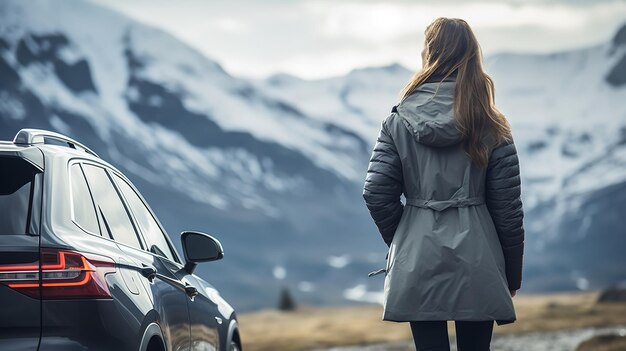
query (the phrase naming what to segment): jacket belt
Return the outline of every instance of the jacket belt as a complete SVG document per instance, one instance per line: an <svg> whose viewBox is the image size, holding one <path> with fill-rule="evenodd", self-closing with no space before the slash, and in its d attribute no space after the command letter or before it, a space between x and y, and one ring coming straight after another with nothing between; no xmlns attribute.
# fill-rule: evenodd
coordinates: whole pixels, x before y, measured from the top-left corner
<svg viewBox="0 0 626 351"><path fill-rule="evenodd" d="M418 207L423 208L428 208L437 211L443 211L451 207L463 207L474 206L484 204L485 200L481 197L470 197L466 198L458 198L446 200L428 200L416 198L406 198L406 205Z"/></svg>

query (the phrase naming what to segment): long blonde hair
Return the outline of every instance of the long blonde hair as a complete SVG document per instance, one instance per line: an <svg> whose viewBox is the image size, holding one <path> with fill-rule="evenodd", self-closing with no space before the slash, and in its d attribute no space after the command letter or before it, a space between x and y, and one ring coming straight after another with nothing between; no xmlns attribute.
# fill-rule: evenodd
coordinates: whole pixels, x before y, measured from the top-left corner
<svg viewBox="0 0 626 351"><path fill-rule="evenodd" d="M494 143L500 143L511 138L511 131L509 123L505 117L495 106L495 92L493 80L483 71L481 50L477 40L470 26L463 19L449 18L438 18L429 25L425 32L425 44L422 69L418 70L400 93L403 100L430 77L441 77L442 80L456 73L456 82L454 92L454 116L457 129L460 131L464 148L471 160L478 166L485 167L488 163L491 148Z"/></svg>

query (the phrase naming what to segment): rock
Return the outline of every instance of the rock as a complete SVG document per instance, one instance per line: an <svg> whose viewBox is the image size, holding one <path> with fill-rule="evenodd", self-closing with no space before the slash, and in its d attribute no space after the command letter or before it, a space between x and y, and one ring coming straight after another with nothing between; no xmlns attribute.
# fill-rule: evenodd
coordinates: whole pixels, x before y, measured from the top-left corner
<svg viewBox="0 0 626 351"><path fill-rule="evenodd" d="M617 87L626 84L626 55L624 55L615 65L610 71L606 78L607 82L612 85ZM626 24L620 28L616 34L613 39L613 53L620 47L626 46Z"/></svg>
<svg viewBox="0 0 626 351"><path fill-rule="evenodd" d="M609 302L626 302L626 288L613 287L603 290L599 296L597 301L598 303Z"/></svg>
<svg viewBox="0 0 626 351"><path fill-rule="evenodd" d="M606 77L607 82L613 86L617 87L626 84L626 55L624 55L614 66Z"/></svg>
<svg viewBox="0 0 626 351"><path fill-rule="evenodd" d="M613 45L616 46L626 45L626 24L624 24L618 31L614 37L613 40Z"/></svg>
<svg viewBox="0 0 626 351"><path fill-rule="evenodd" d="M281 311L287 311L287 312L296 310L296 304L288 288L284 287L281 291L278 305L278 309Z"/></svg>
<svg viewBox="0 0 626 351"><path fill-rule="evenodd" d="M576 351L621 351L626 350L626 336L622 336L615 334L608 334L606 335L598 335L591 338L581 343L576 349Z"/></svg>

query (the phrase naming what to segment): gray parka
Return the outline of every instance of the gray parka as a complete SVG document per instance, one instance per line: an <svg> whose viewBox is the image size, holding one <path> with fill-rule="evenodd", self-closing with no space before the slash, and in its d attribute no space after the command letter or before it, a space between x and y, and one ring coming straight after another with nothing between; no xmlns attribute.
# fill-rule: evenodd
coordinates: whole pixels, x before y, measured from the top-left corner
<svg viewBox="0 0 626 351"><path fill-rule="evenodd" d="M384 240L389 246L384 289L384 319L395 321L449 320L478 321L494 320L499 324L510 323L517 319L509 290L520 289L524 235L518 159L513 142L493 146L487 169L474 165L466 154L460 142L460 134L455 126L452 112L454 80L424 83L398 105L384 121L370 161L364 188L364 197L368 208ZM406 199L404 206L400 199L403 193Z"/></svg>

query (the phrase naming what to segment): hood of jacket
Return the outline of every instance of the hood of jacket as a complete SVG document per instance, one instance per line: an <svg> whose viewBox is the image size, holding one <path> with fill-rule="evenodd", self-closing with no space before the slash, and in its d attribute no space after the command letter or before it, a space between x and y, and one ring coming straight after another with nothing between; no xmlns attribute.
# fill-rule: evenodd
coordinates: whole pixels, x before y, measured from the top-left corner
<svg viewBox="0 0 626 351"><path fill-rule="evenodd" d="M461 141L461 134L455 124L453 112L453 107L454 81L445 81L441 82L430 82L424 83L417 88L397 106L397 111L408 130L413 134L418 142L433 147L444 147L454 145Z"/></svg>

